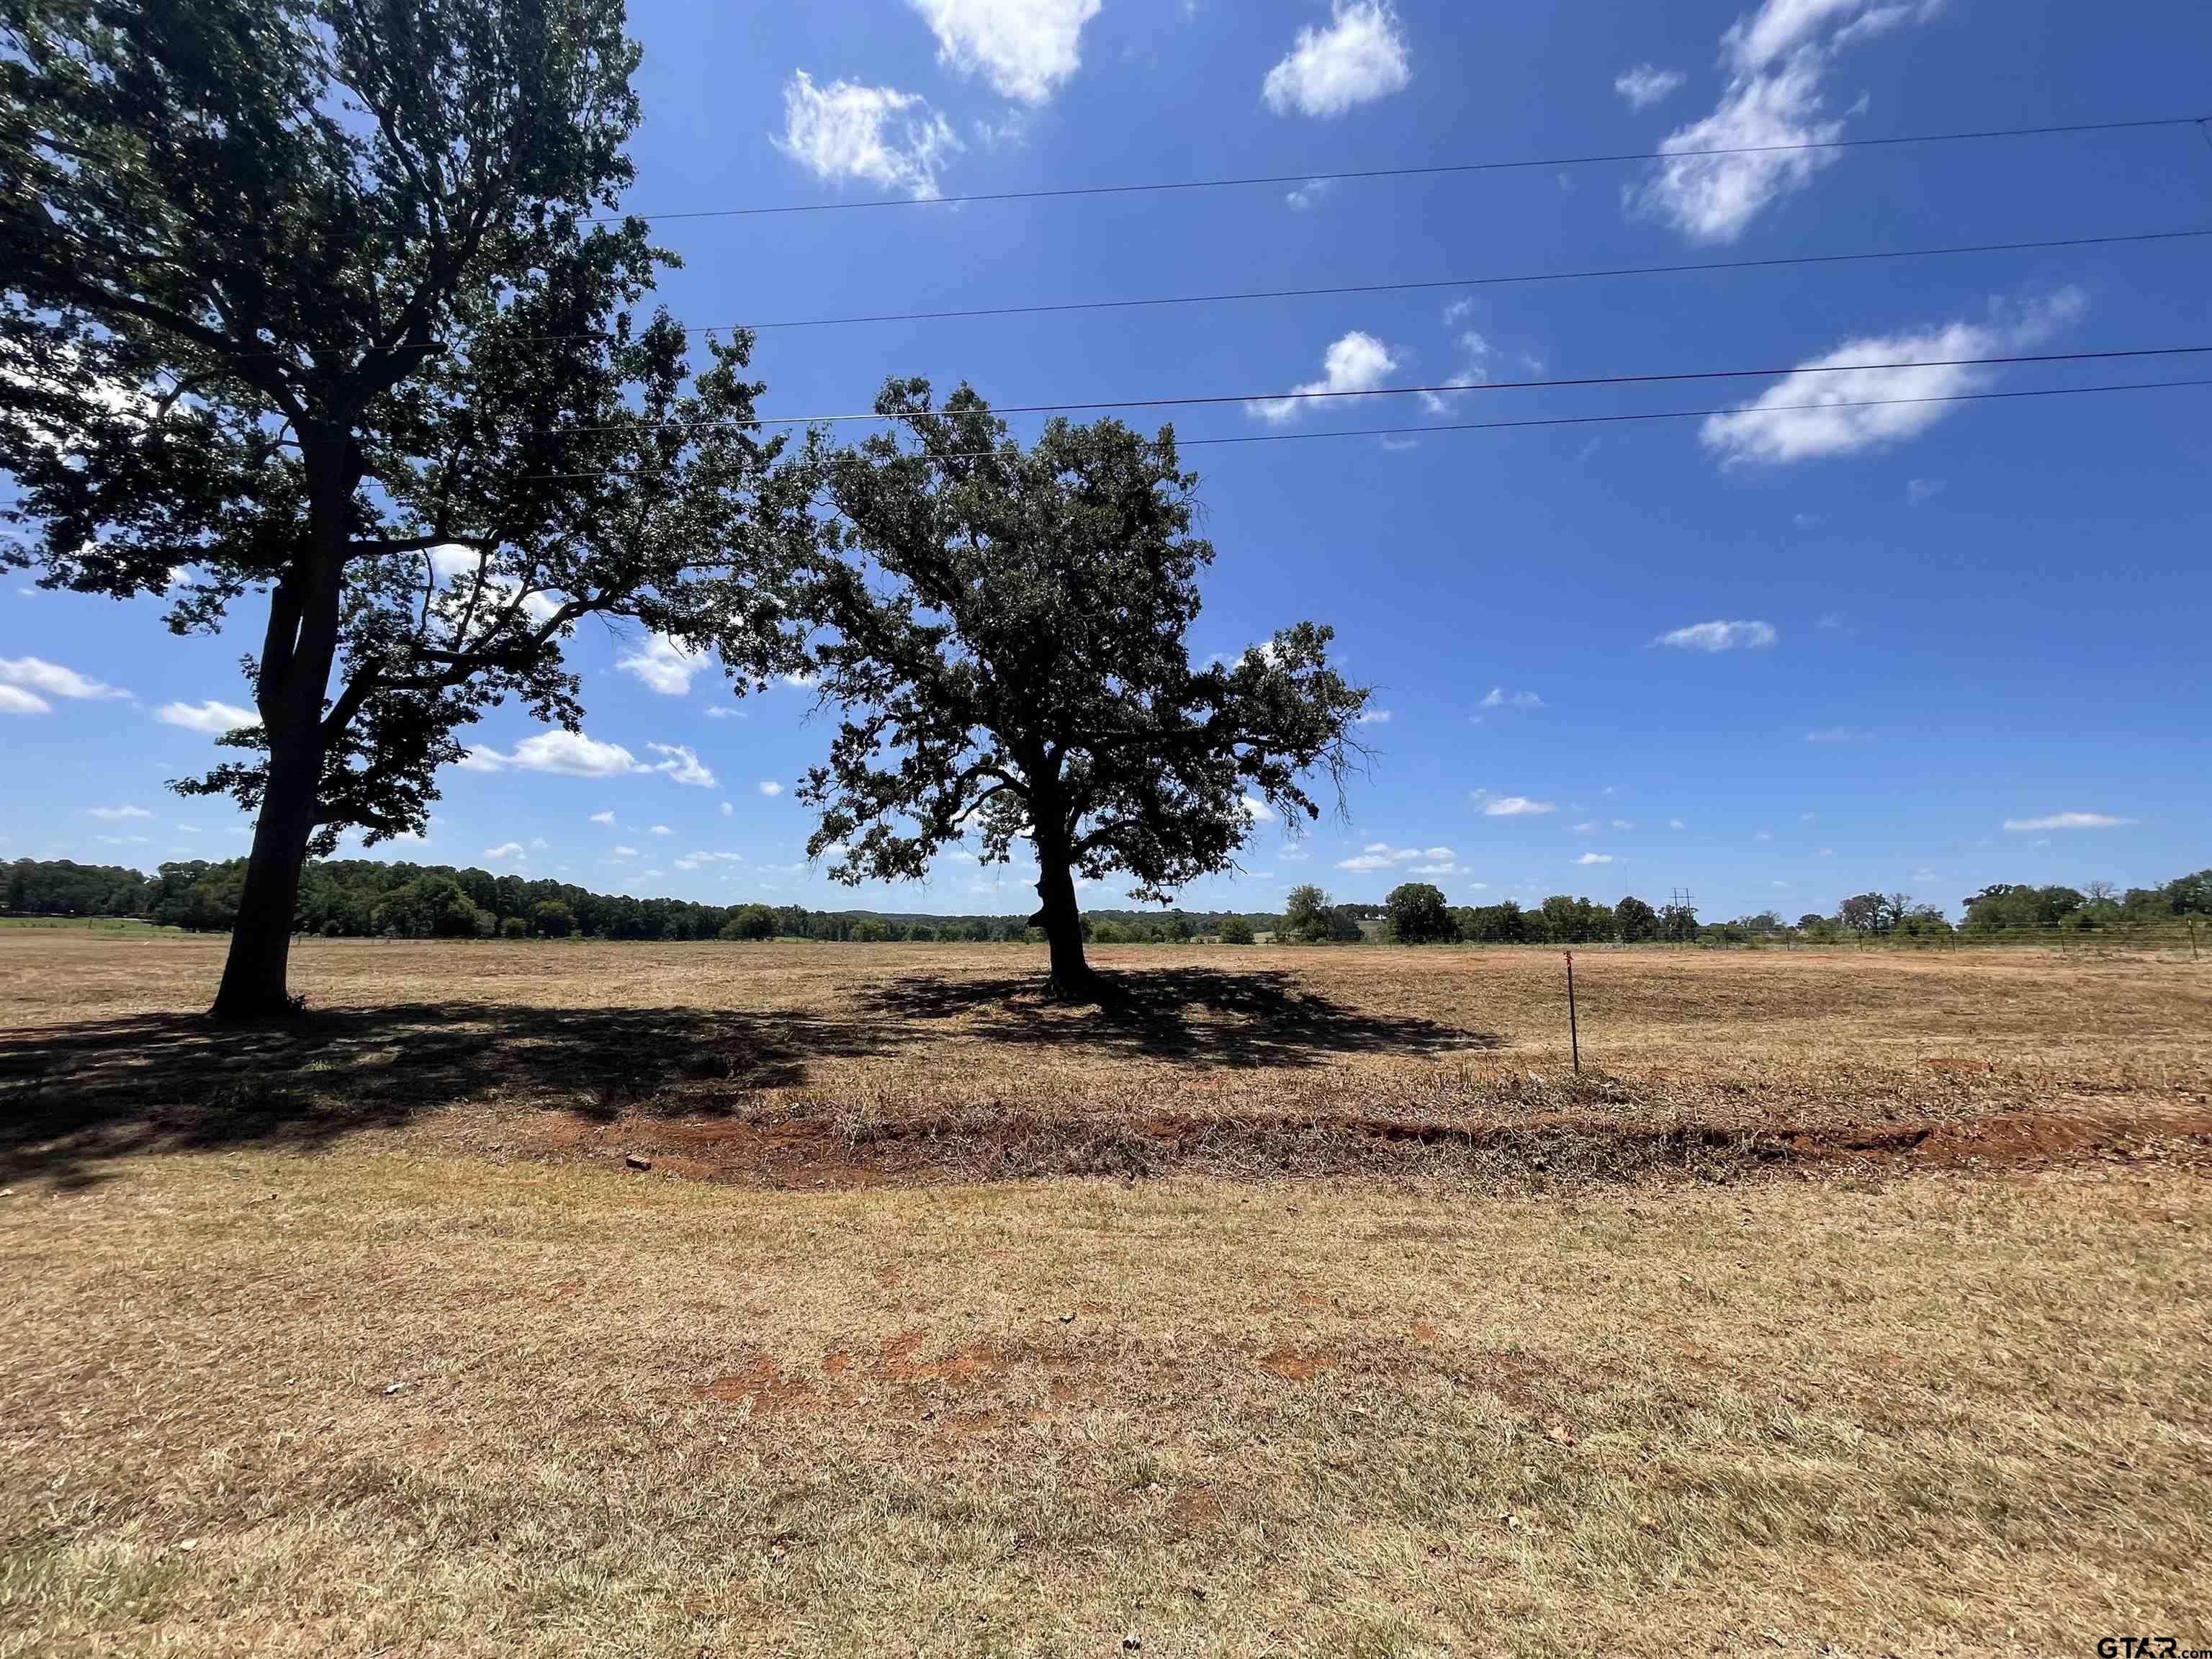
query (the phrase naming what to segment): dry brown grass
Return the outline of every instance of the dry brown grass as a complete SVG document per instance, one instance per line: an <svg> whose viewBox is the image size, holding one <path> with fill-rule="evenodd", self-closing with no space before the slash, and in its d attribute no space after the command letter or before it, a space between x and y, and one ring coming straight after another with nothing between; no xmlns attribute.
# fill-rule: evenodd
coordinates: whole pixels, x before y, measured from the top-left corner
<svg viewBox="0 0 2212 1659"><path fill-rule="evenodd" d="M1600 955L1582 978L1594 1078L1573 1084L1556 1024L1556 958L1533 953L1102 952L1152 988L1106 1014L1042 1006L1019 985L1031 953L979 949L311 945L298 963L319 1018L296 1034L211 1036L193 1021L216 959L204 941L0 940L0 1653L1032 1654L1350 1654L2090 1652L2108 1632L2212 1638L2212 1385L2204 1109L2212 976L2166 962ZM1162 1179L975 1181L977 1172L1078 1168L1087 1158Z"/></svg>
<svg viewBox="0 0 2212 1659"><path fill-rule="evenodd" d="M1124 950L1097 953L1129 994L1108 1009L1050 1005L1036 991L1042 952L1012 947L304 944L295 963L316 1018L283 1033L211 1033L194 1016L217 969L217 941L0 936L0 974L15 1029L0 1028L0 1082L15 1110L0 1138L0 1169L90 1176L114 1155L161 1145L311 1144L392 1129L517 1156L647 1155L690 1173L775 1183L1207 1169L1240 1174L1452 1170L1492 1177L1802 1164L1840 1156L2005 1161L2197 1149L2212 1133L2212 966L2140 957L2064 958L2044 952L1796 955L1633 951L1586 955L1579 978L1586 1072L1568 1069L1559 957L1553 951Z"/></svg>

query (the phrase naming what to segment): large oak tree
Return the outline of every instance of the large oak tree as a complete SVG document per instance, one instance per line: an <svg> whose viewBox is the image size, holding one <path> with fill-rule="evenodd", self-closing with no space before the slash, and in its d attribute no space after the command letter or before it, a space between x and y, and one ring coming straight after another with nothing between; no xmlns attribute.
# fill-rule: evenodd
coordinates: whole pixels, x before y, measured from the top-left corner
<svg viewBox="0 0 2212 1659"><path fill-rule="evenodd" d="M780 666L784 639L772 578L788 550L810 539L806 478L753 428L747 337L709 348L695 378L684 334L666 315L634 316L661 262L641 221L617 216L638 109L619 0L0 0L0 463L18 487L9 516L36 534L7 556L42 566L44 584L118 597L167 592L175 631L216 630L250 598L266 611L248 667L259 722L224 738L245 757L179 787L231 793L259 817L216 1013L258 1018L286 1008L286 958L303 860L355 826L371 841L422 827L439 767L463 752L456 733L505 696L574 730L581 713L561 647L581 617L620 615L696 647L720 644L739 679Z"/></svg>
<svg viewBox="0 0 2212 1659"><path fill-rule="evenodd" d="M810 772L801 796L821 811L809 854L833 854L837 880L920 878L943 847L973 833L986 862L1008 862L1018 840L1033 846L1054 988L1068 995L1091 992L1075 880L1125 873L1137 898L1160 902L1194 878L1230 867L1264 811L1294 823L1319 814L1304 781L1316 771L1339 791L1358 754L1352 728L1368 696L1328 662L1331 629L1302 622L1231 663L1192 664L1186 635L1200 608L1198 574L1215 556L1211 543L1192 534L1197 478L1180 468L1171 428L1149 439L1110 419L1085 427L1055 420L1025 449L965 385L936 410L927 381L891 381L876 404L893 428L849 449L820 452L831 520L807 600L825 697L845 707L829 764Z"/></svg>

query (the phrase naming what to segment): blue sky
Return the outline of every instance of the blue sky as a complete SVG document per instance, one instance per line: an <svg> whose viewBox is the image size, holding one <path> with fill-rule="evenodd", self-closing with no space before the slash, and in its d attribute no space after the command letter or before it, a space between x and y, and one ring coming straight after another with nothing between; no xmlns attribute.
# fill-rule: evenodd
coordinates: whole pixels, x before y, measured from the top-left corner
<svg viewBox="0 0 2212 1659"><path fill-rule="evenodd" d="M2207 568L2212 390L1191 448L1218 552L1194 649L1230 652L1304 617L1333 623L1350 668L1377 685L1374 774L1300 842L1263 823L1243 872L1188 889L1187 904L1268 908L1297 880L1370 900L1418 871L1459 902L1691 889L1707 915L1820 910L1871 886L1947 904L1991 879L2154 882L2212 862ZM2116 9L2041 0L1820 0L1476 7L1449 0L1231 5L1222 0L830 0L804 7L712 9L651 1L632 12L645 52L635 208L647 212L1963 130L2204 112L2212 11L2177 0ZM2081 137L1173 193L666 221L665 302L696 325L2087 235L2212 225L2212 143L2180 127ZM1464 392L1176 410L1183 439L1808 400L1846 384L1856 396L1912 396L2203 374L2203 359L1802 378L1793 381L1484 392L1483 380L2170 345L2212 338L2212 244L2184 243L1019 318L764 331L756 357L766 415L865 410L887 374L969 380L997 403L1469 383ZM718 671L593 626L576 641L590 745L546 738L515 708L486 720L482 766L448 773L429 836L381 854L522 871L610 891L952 911L1029 909L1025 876L948 858L926 886L842 890L803 864L808 820L792 788L830 733L795 687L732 703ZM243 850L236 814L161 787L212 760L206 705L248 702L237 667L259 614L218 641L172 641L155 605L29 592L26 577L0 593L0 738L11 750L0 854L155 862Z"/></svg>

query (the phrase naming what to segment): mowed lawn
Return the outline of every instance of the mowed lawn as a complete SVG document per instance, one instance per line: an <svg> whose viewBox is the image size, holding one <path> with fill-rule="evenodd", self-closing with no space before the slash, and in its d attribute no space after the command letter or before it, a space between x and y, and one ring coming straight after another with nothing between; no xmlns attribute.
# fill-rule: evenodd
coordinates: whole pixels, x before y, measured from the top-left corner
<svg viewBox="0 0 2212 1659"><path fill-rule="evenodd" d="M0 938L0 1652L723 1654L2086 1653L2106 1634L2165 1632L2212 1646L2212 970L2143 957L1612 952L1581 956L1585 1073L1568 1066L1556 953L1131 950L1100 953L1132 993L1105 1012L1049 1006L1028 988L1041 952L982 947L306 945L296 967L316 1014L287 1033L210 1034L192 1018L220 959L210 941L46 935Z"/></svg>

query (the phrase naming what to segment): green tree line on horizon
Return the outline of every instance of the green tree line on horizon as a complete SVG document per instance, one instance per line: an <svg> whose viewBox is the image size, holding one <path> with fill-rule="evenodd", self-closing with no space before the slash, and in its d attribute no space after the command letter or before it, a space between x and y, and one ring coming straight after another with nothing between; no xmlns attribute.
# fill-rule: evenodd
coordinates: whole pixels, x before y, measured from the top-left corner
<svg viewBox="0 0 2212 1659"><path fill-rule="evenodd" d="M1247 945L1264 933L1282 944L1357 944L1372 936L1401 944L1678 944L1990 935L2054 930L2085 933L2151 927L2212 915L2212 868L2147 889L1993 884L1966 898L1960 924L1903 893L1852 895L1829 914L1805 913L1793 924L1771 909L1721 921L1702 921L1686 894L1655 906L1632 895L1610 905L1560 894L1526 908L1511 899L1485 906L1454 906L1430 883L1403 884L1382 903L1340 902L1310 883L1290 890L1283 912L1099 909L1081 918L1085 940L1098 945L1173 943L1203 938ZM646 940L804 939L860 942L1020 941L1040 936L1029 916L821 909L754 901L723 906L675 898L599 894L572 884L448 866L354 860L311 861L304 870L293 931L328 937L471 938L495 936ZM196 932L226 933L234 924L246 860L168 862L150 877L130 867L22 859L5 866L0 912L11 915L137 919Z"/></svg>

